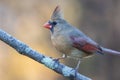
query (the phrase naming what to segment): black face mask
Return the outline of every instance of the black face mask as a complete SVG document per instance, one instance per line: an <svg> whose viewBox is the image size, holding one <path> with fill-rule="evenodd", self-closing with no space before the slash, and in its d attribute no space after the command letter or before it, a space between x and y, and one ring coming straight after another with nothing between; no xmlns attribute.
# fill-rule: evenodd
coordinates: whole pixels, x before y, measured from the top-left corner
<svg viewBox="0 0 120 80"><path fill-rule="evenodd" d="M50 29L52 33L54 32L54 28L57 23L58 22L52 21L54 22L49 21L49 23L52 27Z"/></svg>

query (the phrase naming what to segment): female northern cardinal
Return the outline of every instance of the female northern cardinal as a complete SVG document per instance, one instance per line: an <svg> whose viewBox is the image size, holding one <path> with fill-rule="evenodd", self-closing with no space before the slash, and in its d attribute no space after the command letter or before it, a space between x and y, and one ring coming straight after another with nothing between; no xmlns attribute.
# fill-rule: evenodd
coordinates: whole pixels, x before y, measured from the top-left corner
<svg viewBox="0 0 120 80"><path fill-rule="evenodd" d="M86 57L95 53L105 54L103 53L115 54L120 55L120 52L109 49L102 47L99 45L97 43L87 36L85 34L75 27L71 25L66 21L62 15L61 10L59 6L57 6L54 11L51 17L51 21L50 19L44 26L46 28L50 29L51 33L51 39L53 44L57 50L66 55L65 56L65 57L69 56L73 58L79 59L78 66L77 64L76 70L79 67L80 61L81 58Z"/></svg>

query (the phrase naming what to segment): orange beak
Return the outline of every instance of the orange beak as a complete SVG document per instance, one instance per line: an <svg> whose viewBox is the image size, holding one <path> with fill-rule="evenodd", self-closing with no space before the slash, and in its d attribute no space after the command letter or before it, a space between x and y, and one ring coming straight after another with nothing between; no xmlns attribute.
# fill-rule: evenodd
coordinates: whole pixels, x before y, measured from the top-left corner
<svg viewBox="0 0 120 80"><path fill-rule="evenodd" d="M50 29L52 28L52 25L48 22L44 24L43 27Z"/></svg>

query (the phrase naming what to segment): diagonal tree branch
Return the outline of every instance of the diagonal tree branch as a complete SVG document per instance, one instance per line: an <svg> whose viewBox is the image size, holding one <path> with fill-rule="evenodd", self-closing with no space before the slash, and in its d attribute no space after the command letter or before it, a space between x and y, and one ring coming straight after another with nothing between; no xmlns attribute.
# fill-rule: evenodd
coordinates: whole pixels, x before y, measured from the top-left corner
<svg viewBox="0 0 120 80"><path fill-rule="evenodd" d="M0 29L0 40L1 40L10 46L14 48L17 52L21 54L29 57L40 63L45 65L47 67L62 75L71 79L72 80L75 78L75 70L74 69L63 64L55 61L51 58L43 55L44 54L39 53L36 51L32 49L28 46L22 42L13 37L4 31ZM77 73L77 77L76 80L91 80L91 79L85 76L80 74L81 73Z"/></svg>

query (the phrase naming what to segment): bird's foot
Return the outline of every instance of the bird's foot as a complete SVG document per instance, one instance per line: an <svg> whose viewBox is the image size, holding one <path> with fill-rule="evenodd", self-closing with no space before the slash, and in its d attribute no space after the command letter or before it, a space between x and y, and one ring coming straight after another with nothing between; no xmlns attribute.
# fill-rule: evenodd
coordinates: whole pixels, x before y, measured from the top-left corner
<svg viewBox="0 0 120 80"><path fill-rule="evenodd" d="M53 59L54 61L59 62L59 60L64 59L66 58L66 54L65 56L64 53L62 57Z"/></svg>
<svg viewBox="0 0 120 80"><path fill-rule="evenodd" d="M77 76L78 70L79 69L75 68L75 76L74 80L77 80Z"/></svg>
<svg viewBox="0 0 120 80"><path fill-rule="evenodd" d="M59 62L59 60L64 59L64 57L59 57L61 58L55 58L53 59L54 61Z"/></svg>
<svg viewBox="0 0 120 80"><path fill-rule="evenodd" d="M80 58L78 61L78 63L75 69L75 76L74 80L77 80L77 75L79 67L81 60Z"/></svg>
<svg viewBox="0 0 120 80"><path fill-rule="evenodd" d="M54 58L53 61L58 62L59 62L60 59L58 58Z"/></svg>

